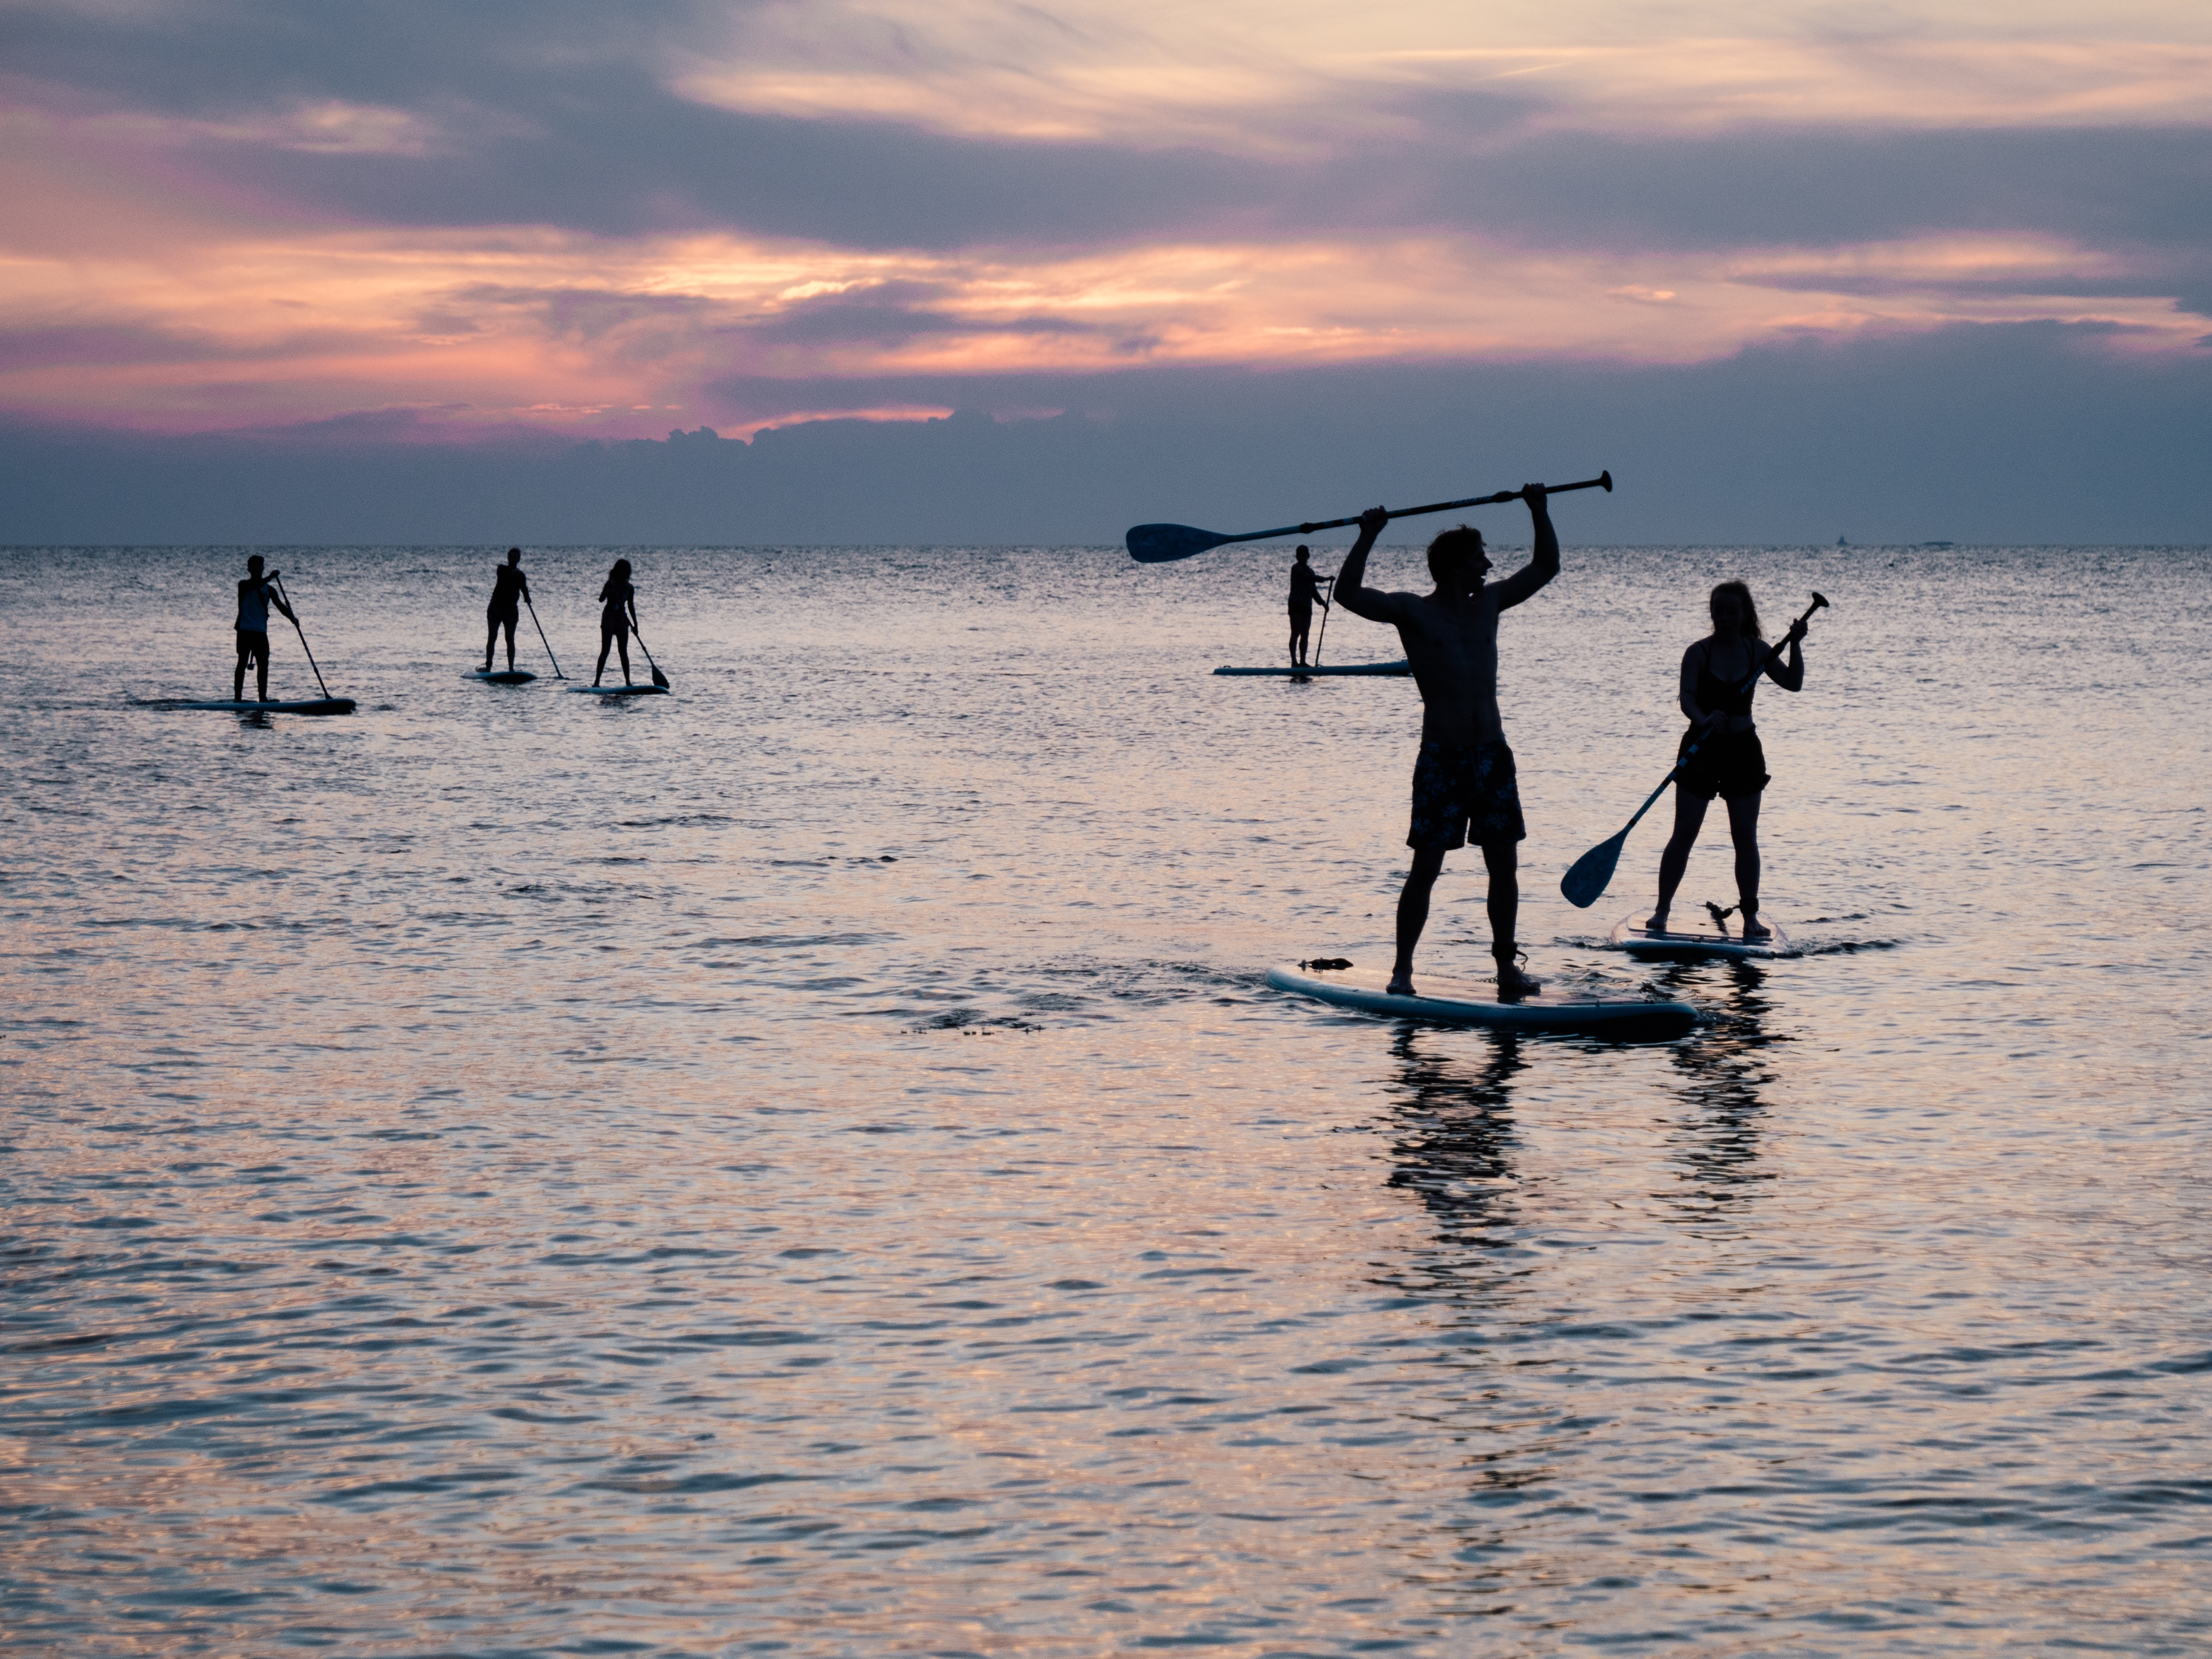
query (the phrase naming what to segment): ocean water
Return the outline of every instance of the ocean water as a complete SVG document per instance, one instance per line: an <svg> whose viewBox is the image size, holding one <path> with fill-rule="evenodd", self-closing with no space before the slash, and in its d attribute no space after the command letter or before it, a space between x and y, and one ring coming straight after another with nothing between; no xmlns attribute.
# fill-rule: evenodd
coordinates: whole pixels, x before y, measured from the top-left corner
<svg viewBox="0 0 2212 1659"><path fill-rule="evenodd" d="M2212 1638L2212 1139L2207 1122L2212 554L2203 549L1585 549L1563 506L1566 574L1503 625L1501 690L1528 817L1522 933L1540 973L1692 1001L1700 1027L1666 1045L1502 1036L1342 1016L1267 989L1273 961L1386 956L1419 708L1409 681L1217 679L1213 665L1279 657L1284 550L1243 549L1145 569L1112 549L545 550L530 556L540 615L569 675L589 674L598 580L617 550L635 558L647 637L678 695L624 702L468 683L495 549L272 549L344 720L171 711L150 699L228 695L233 548L0 552L6 637L0 1384L0 1647L68 1655L1081 1655L2204 1653ZM1801 948L1773 963L1645 969L1601 949L1606 928L1650 898L1664 804L1591 912L1558 897L1558 874L1621 823L1672 763L1674 667L1723 575L1750 581L1772 632L1821 590L1802 696L1765 689L1766 908ZM1480 860L1449 860L1423 963L1471 972L1485 963ZM1695 854L1681 902L1735 897L1717 823ZM1382 629L1338 616L1328 660L1395 655ZM277 696L314 690L289 630L276 632Z"/></svg>

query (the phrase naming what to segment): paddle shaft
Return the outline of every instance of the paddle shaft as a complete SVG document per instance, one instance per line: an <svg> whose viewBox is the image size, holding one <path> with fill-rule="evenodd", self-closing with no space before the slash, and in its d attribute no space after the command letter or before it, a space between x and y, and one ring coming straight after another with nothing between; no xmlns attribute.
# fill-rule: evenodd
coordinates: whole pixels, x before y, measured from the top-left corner
<svg viewBox="0 0 2212 1659"><path fill-rule="evenodd" d="M1389 511L1385 517L1393 520L1482 505L1497 504L1525 498L1522 490L1504 490L1486 495ZM1355 526L1362 522L1359 514L1330 520L1309 522L1223 538L1224 544L1273 538L1295 534L1310 534L1323 530ZM1596 478L1545 488L1547 495L1595 487L1612 490L1609 470Z"/></svg>
<svg viewBox="0 0 2212 1659"><path fill-rule="evenodd" d="M540 634L541 641L554 667L556 678L567 678L558 666L557 659L552 652L539 620L536 617L533 605L526 594L525 604L532 617L534 626Z"/></svg>
<svg viewBox="0 0 2212 1659"><path fill-rule="evenodd" d="M1317 668L1321 665L1322 651L1324 645L1328 617L1334 608L1334 588L1335 577L1333 573L1327 580L1328 593L1324 599L1323 623L1315 645L1312 665Z"/></svg>
<svg viewBox="0 0 2212 1659"><path fill-rule="evenodd" d="M330 699L330 695L304 635L304 630L296 616L296 611L289 599L289 594L279 574L276 583L280 595L284 599L286 610L294 624L324 697L326 701Z"/></svg>
<svg viewBox="0 0 2212 1659"><path fill-rule="evenodd" d="M1708 732L1689 745L1660 783L1619 834L1622 839L1652 806L1719 725L1717 720ZM1750 674L1729 699L1733 702L1750 692L1783 647L1769 645ZM1828 603L1818 594L1792 627L1792 631L1808 623L1811 616Z"/></svg>
<svg viewBox="0 0 2212 1659"><path fill-rule="evenodd" d="M669 688L669 682L653 659L648 647L642 638L641 629L638 626L633 604L632 613L632 630L647 658L652 671L652 678L654 684L665 690Z"/></svg>

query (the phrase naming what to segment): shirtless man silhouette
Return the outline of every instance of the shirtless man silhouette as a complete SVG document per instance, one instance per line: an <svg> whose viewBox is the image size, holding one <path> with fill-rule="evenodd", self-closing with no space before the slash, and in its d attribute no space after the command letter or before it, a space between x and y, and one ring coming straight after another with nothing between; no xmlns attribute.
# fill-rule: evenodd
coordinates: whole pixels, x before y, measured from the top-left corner
<svg viewBox="0 0 2212 1659"><path fill-rule="evenodd" d="M1424 702L1422 743L1413 781L1412 864L1398 903L1395 959L1389 988L1393 994L1414 994L1411 965L1445 853L1474 842L1482 850L1489 878L1487 905L1501 1001L1520 1000L1541 987L1516 966L1517 842L1525 836L1512 752L1505 742L1496 696L1498 615L1531 597L1559 573L1559 550L1543 484L1532 483L1520 492L1533 516L1534 556L1529 564L1502 581L1484 581L1492 567L1480 532L1468 526L1444 532L1431 543L1427 557L1435 587L1428 595L1382 591L1364 585L1365 562L1388 517L1380 506L1361 515L1359 536L1339 572L1334 597L1351 613L1395 626Z"/></svg>

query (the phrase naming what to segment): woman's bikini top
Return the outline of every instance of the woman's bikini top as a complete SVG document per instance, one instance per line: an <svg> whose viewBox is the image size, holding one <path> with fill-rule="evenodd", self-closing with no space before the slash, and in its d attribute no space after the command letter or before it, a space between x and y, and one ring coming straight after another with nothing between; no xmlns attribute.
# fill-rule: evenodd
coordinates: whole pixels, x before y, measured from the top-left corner
<svg viewBox="0 0 2212 1659"><path fill-rule="evenodd" d="M1751 714L1753 696L1756 690L1756 679L1738 696L1739 679L1723 679L1713 674L1708 665L1712 650L1709 642L1705 657L1701 660L1693 691L1695 702L1709 713L1720 712L1733 716L1747 716ZM1752 645L1757 659L1763 667L1769 654L1763 641Z"/></svg>

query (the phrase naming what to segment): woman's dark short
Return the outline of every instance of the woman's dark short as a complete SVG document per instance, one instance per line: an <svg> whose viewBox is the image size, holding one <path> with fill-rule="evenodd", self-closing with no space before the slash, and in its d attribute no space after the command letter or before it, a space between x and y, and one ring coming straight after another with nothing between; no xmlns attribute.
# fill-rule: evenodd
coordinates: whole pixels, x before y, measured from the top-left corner
<svg viewBox="0 0 2212 1659"><path fill-rule="evenodd" d="M1678 775L1678 787L1694 799L1709 801L1717 794L1729 801L1759 795L1770 781L1758 732L1755 728L1742 732L1717 733L1705 740ZM1678 749L1678 759L1693 742L1694 728L1686 731Z"/></svg>
<svg viewBox="0 0 2212 1659"><path fill-rule="evenodd" d="M1515 758L1507 744L1452 744L1425 740L1420 748L1413 778L1411 824L1407 843L1410 848L1455 849L1472 842L1481 845L1525 839L1526 830L1519 799Z"/></svg>

